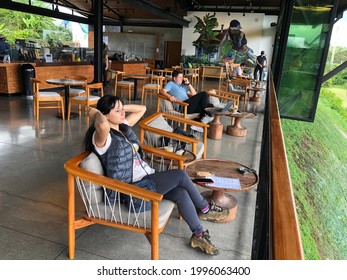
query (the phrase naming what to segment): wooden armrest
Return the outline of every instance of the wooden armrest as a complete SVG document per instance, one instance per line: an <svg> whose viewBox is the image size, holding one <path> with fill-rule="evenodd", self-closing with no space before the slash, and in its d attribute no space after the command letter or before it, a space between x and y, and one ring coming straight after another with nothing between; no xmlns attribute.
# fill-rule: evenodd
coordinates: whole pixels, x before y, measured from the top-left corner
<svg viewBox="0 0 347 280"><path fill-rule="evenodd" d="M164 149L160 149L150 146L146 145L142 145L142 148L144 152L146 152L161 156L165 157L167 159L171 159L176 161L180 161L184 162L185 158L184 156L171 152L167 151Z"/></svg>
<svg viewBox="0 0 347 280"><path fill-rule="evenodd" d="M192 125L204 128L208 129L207 128L210 126L207 124L203 123L189 119L184 118L166 113L162 112L156 112L139 122L138 123L139 126L143 128L149 126L148 124L154 120L159 116L161 115L162 116L166 119L172 120L178 122L185 124Z"/></svg>
<svg viewBox="0 0 347 280"><path fill-rule="evenodd" d="M191 119L187 119L177 116L162 112L159 114L162 114L163 117L168 119L183 123L200 127L205 128L207 129L209 126L208 124L202 123Z"/></svg>
<svg viewBox="0 0 347 280"><path fill-rule="evenodd" d="M239 98L240 96L240 94L236 93L229 92L220 90L215 90L215 93L208 92L208 95L217 97L226 98L233 98L231 99Z"/></svg>
<svg viewBox="0 0 347 280"><path fill-rule="evenodd" d="M146 125L144 125L140 127L142 129L149 132L163 136L173 139L183 142L190 143L198 143L199 141L198 139L180 134L160 129Z"/></svg>
<svg viewBox="0 0 347 280"><path fill-rule="evenodd" d="M83 180L92 182L93 183L104 187L113 190L118 191L122 193L130 195L143 199L147 201L155 201L160 202L164 196L158 193L143 189L139 187L101 175L82 169L79 165L82 160L89 155L89 152L85 152L71 159L64 164L64 167L67 173L71 176L78 177Z"/></svg>
<svg viewBox="0 0 347 280"><path fill-rule="evenodd" d="M189 104L185 102L178 100L177 99L174 103L178 104L182 106L189 106ZM158 98L164 99L170 102L172 102L168 97L162 94L158 94Z"/></svg>

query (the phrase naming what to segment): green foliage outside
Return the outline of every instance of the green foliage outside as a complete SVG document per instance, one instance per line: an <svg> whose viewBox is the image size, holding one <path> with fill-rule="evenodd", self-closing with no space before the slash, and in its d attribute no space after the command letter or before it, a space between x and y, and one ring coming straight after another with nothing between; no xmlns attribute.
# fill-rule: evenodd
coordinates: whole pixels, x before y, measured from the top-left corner
<svg viewBox="0 0 347 280"><path fill-rule="evenodd" d="M315 260L320 259L332 259L336 260L347 259L347 190L346 186L347 172L347 107L341 97L347 99L346 93L347 83L343 72L323 85L314 123L303 122L283 119L282 124L291 176L305 256L305 259Z"/></svg>
<svg viewBox="0 0 347 280"><path fill-rule="evenodd" d="M219 46L219 42L220 40L216 37L218 33L213 29L219 26L217 19L214 14L210 16L210 13L208 13L201 19L195 15L197 22L194 27L194 33L199 33L200 35L198 39L193 42L193 44L196 48L200 48L204 51L202 52L209 54L217 52Z"/></svg>
<svg viewBox="0 0 347 280"><path fill-rule="evenodd" d="M71 45L72 37L71 31L55 25L53 18L15 11L0 9L0 34L4 34L8 43L12 45L15 43L16 39L24 39L39 42L41 46L58 46L64 44ZM49 5L38 1L32 0L32 3L38 6ZM27 1L23 0L20 2L26 3Z"/></svg>

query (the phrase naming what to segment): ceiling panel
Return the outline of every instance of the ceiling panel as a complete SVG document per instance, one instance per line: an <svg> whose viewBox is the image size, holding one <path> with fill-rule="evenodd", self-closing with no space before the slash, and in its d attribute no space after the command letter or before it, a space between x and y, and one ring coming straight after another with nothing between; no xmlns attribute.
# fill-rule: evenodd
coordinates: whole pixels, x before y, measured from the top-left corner
<svg viewBox="0 0 347 280"><path fill-rule="evenodd" d="M45 14L52 17L52 12L55 13L54 8L56 5L68 7L74 10L74 15L78 12L86 17L83 21L89 21L92 25L93 21L93 4L97 1L103 1L103 20L105 25L136 25L151 26L174 27L188 26L190 24L184 18L188 11L235 12L250 12L277 15L279 12L281 0L188 0L41 0L45 2L52 4L52 11ZM14 1L8 0L1 0L0 7L6 7L10 9L17 6ZM338 9L341 14L347 7L347 0L340 0ZM34 8L27 10L30 12L36 12ZM61 18L61 15L56 15L57 18Z"/></svg>

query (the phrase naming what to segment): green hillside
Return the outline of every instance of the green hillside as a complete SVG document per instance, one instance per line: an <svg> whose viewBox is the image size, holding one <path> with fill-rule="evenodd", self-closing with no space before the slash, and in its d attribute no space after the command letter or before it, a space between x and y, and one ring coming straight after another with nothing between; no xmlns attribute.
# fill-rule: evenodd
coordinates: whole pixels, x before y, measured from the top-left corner
<svg viewBox="0 0 347 280"><path fill-rule="evenodd" d="M311 123L289 120L282 120L282 124L294 192L305 256L306 259L347 259L347 131L347 109L342 106L342 100L337 99L334 94L325 89L320 97L315 122Z"/></svg>

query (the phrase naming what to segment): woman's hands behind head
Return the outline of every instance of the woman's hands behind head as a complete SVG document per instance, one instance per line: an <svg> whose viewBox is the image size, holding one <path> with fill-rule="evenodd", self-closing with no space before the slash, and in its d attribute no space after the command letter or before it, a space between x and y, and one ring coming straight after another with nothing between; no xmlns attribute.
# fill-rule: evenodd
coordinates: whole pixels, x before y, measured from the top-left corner
<svg viewBox="0 0 347 280"><path fill-rule="evenodd" d="M146 107L145 105L131 104L126 104L125 106L124 104L124 109L127 115L126 118L125 118L129 125L130 126L132 126L136 124L146 112Z"/></svg>

